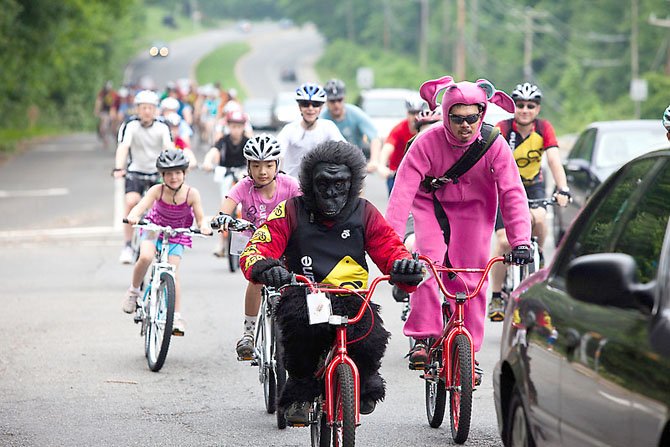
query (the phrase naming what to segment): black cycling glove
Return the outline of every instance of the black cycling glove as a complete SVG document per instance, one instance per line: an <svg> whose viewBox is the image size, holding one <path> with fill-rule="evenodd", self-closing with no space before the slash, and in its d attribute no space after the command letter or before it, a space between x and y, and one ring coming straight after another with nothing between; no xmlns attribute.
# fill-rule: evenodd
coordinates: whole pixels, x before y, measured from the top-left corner
<svg viewBox="0 0 670 447"><path fill-rule="evenodd" d="M530 247L526 245L519 245L512 250L511 255L512 262L518 265L523 265L531 262L532 258L532 255Z"/></svg>
<svg viewBox="0 0 670 447"><path fill-rule="evenodd" d="M414 286L418 285L423 280L423 265L420 261L413 259L398 259L394 261L392 269L390 273L390 282L395 284L399 283Z"/></svg>
<svg viewBox="0 0 670 447"><path fill-rule="evenodd" d="M291 283L292 279L292 275L287 269L282 266L274 266L262 272L260 275L261 282L267 286L277 289L283 286Z"/></svg>

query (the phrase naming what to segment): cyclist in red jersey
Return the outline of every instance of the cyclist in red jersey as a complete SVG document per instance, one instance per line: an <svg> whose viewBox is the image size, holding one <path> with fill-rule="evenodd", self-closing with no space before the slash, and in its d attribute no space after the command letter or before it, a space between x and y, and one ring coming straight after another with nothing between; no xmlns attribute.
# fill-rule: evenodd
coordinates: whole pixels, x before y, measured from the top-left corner
<svg viewBox="0 0 670 447"><path fill-rule="evenodd" d="M514 117L500 122L496 125L512 150L528 199L540 199L546 196L544 180L541 163L545 154L557 189L554 196L559 206L566 207L570 199L570 194L564 170L561 161L554 129L549 121L538 118L541 107L542 92L537 86L526 82L516 86L511 95L516 104ZM489 306L489 318L493 321L503 321L505 305L501 292L505 274L505 266L498 264L491 269L491 283L492 297ZM546 233L546 207L530 208L532 220L532 235L536 237L540 253L540 262L543 266L542 249ZM498 210L495 228L497 241L493 256L499 256L511 250L505 234L501 211Z"/></svg>
<svg viewBox="0 0 670 447"><path fill-rule="evenodd" d="M418 96L415 98L408 98L405 103L407 111L407 118L403 120L392 129L382 147L378 167L378 171L387 181L388 194L390 194L394 184L396 172L405 153L407 143L416 135L417 131L415 124L416 114L426 107L426 102Z"/></svg>

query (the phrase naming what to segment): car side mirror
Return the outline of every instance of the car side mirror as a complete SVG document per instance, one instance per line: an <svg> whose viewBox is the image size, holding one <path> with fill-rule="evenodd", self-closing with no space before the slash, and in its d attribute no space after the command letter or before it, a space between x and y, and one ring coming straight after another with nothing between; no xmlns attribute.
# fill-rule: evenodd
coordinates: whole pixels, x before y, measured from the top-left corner
<svg viewBox="0 0 670 447"><path fill-rule="evenodd" d="M574 173L585 172L590 172L590 166L588 161L581 159L576 158L574 159L570 159L565 163L564 168L566 171Z"/></svg>
<svg viewBox="0 0 670 447"><path fill-rule="evenodd" d="M636 263L632 256L621 253L600 253L578 257L569 264L566 276L566 284L568 293L578 300L592 304L622 308L636 308L650 315L654 305L655 281L647 284L640 284L635 281Z"/></svg>

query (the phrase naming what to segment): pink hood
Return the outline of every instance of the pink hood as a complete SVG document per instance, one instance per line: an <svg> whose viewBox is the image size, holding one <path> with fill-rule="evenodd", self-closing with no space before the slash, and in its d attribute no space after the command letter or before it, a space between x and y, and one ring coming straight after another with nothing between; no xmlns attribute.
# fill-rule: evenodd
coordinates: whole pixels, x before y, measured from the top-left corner
<svg viewBox="0 0 670 447"><path fill-rule="evenodd" d="M488 81L484 79L480 79L475 82L466 81L454 83L453 78L448 75L438 79L424 82L420 88L421 97L428 102L430 109L434 110L438 104L436 103L438 94L445 89L441 105L444 118L443 124L448 142L452 145L458 147L470 146L480 135L482 120L469 141L463 143L452 133L449 126L448 115L451 107L458 103L467 105L480 104L484 108L482 116L485 116L488 102L492 102L508 112L513 113L515 109L514 102L506 93L499 91Z"/></svg>

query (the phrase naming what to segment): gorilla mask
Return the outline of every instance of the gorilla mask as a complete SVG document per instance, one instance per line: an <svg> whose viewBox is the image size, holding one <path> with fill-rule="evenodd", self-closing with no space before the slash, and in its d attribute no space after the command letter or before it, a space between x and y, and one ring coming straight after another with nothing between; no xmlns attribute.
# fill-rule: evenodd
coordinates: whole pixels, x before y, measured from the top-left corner
<svg viewBox="0 0 670 447"><path fill-rule="evenodd" d="M318 162L315 167L313 179L314 196L316 207L319 213L327 218L334 218L341 212L347 203L352 181L352 174L350 169L347 165L328 162Z"/></svg>

